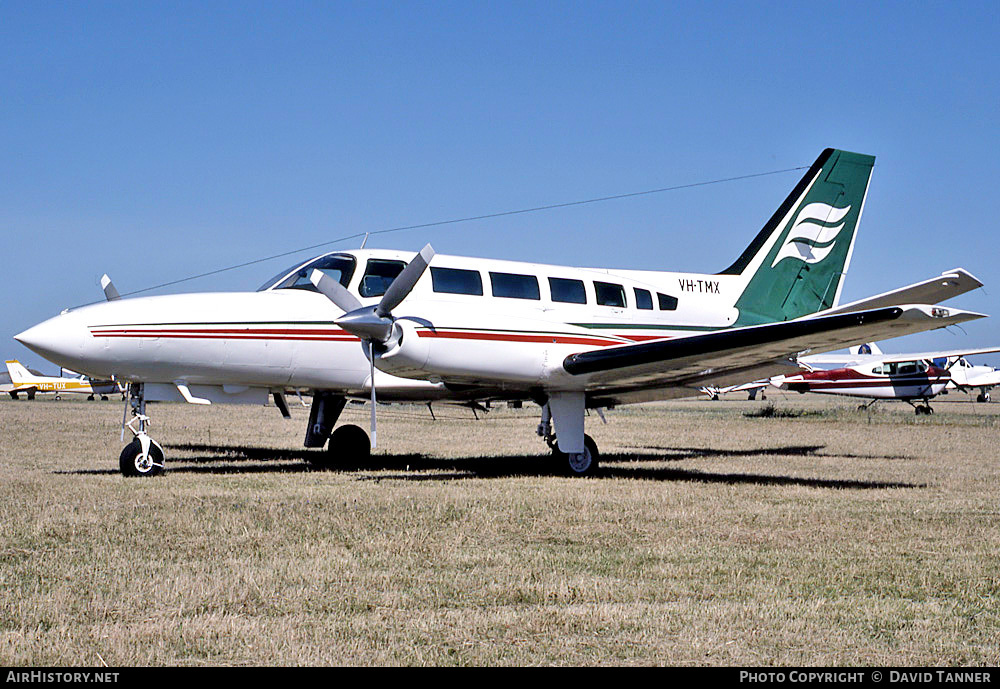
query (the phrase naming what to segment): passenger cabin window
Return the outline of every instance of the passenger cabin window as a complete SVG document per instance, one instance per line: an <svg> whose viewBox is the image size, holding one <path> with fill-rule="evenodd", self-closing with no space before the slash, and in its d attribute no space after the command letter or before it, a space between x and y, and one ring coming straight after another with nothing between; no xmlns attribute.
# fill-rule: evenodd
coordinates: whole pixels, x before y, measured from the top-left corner
<svg viewBox="0 0 1000 689"><path fill-rule="evenodd" d="M625 295L624 288L619 284L599 282L594 282L597 304L616 307L625 307Z"/></svg>
<svg viewBox="0 0 1000 689"><path fill-rule="evenodd" d="M540 300L540 293L538 281L535 276L497 272L489 272L493 297Z"/></svg>
<svg viewBox="0 0 1000 689"><path fill-rule="evenodd" d="M635 300L637 309L646 310L653 310L653 304L651 294L648 290L638 288L634 288Z"/></svg>
<svg viewBox="0 0 1000 689"><path fill-rule="evenodd" d="M926 371L927 367L926 363L919 361L908 361L904 362L890 362L883 364L882 369L883 374L890 375L901 375L912 374Z"/></svg>
<svg viewBox="0 0 1000 689"><path fill-rule="evenodd" d="M384 295L389 286L406 265L404 261L377 259L369 259L359 287L359 292L362 297L374 297Z"/></svg>
<svg viewBox="0 0 1000 689"><path fill-rule="evenodd" d="M261 287L258 291L263 291L267 289L299 289L311 291L318 291L310 281L309 276L313 270L319 270L346 287L349 283L355 271L356 261L354 257L349 255L327 255L319 258L301 267L293 273L281 279L288 271L283 272Z"/></svg>
<svg viewBox="0 0 1000 689"><path fill-rule="evenodd" d="M552 302L583 304L587 303L586 293L584 283L580 280L557 278L548 278Z"/></svg>
<svg viewBox="0 0 1000 689"><path fill-rule="evenodd" d="M484 294L481 276L477 270L430 267L433 291L440 293L462 294L482 296Z"/></svg>
<svg viewBox="0 0 1000 689"><path fill-rule="evenodd" d="M675 297L666 295L661 293L657 293L659 310L668 311L676 310L678 305L678 299Z"/></svg>

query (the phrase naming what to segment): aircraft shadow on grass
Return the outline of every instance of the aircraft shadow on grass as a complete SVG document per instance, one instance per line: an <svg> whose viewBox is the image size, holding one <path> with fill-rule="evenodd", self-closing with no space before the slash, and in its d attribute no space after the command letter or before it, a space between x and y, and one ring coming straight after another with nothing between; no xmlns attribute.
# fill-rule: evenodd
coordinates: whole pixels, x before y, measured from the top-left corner
<svg viewBox="0 0 1000 689"><path fill-rule="evenodd" d="M417 454L376 454L363 464L353 465L340 464L329 470L316 469L308 462L319 450L290 449L200 444L176 444L167 447L174 452L196 453L192 456L175 457L167 466L168 473L209 474L219 475L232 474L301 473L318 471L359 472L361 480L447 481L480 478L557 475L560 467L546 455L483 456L448 459L429 457ZM703 470L647 466L651 463L670 463L701 457L750 457L767 455L822 458L832 456L816 454L824 445L807 445L745 450L727 450L704 448L640 447L634 451L602 454L598 478L623 478L659 481L813 487L817 488L848 489L921 488L926 484L800 477L746 473L715 473ZM58 471L63 474L114 475L119 473L115 468L95 470ZM363 475L370 471L393 472L389 474ZM880 459L905 459L895 456ZM864 459L876 458L865 454Z"/></svg>

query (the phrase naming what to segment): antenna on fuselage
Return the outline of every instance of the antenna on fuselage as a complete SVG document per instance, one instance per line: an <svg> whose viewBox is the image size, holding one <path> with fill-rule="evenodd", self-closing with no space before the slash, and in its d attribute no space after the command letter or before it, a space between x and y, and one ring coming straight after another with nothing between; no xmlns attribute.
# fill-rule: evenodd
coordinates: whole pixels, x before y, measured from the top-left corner
<svg viewBox="0 0 1000 689"><path fill-rule="evenodd" d="M369 238L370 234L366 232L364 238L360 247L360 249L364 249L368 238Z"/></svg>

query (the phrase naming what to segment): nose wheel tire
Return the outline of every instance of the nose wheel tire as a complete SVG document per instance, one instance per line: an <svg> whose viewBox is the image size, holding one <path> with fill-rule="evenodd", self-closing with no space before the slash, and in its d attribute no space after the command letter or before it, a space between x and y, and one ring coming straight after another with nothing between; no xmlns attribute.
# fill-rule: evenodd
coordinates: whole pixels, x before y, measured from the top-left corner
<svg viewBox="0 0 1000 689"><path fill-rule="evenodd" d="M579 477L593 476L598 471L600 455L595 442L589 435L584 435L584 451L580 453L562 453L557 446L552 450L557 470L570 476Z"/></svg>
<svg viewBox="0 0 1000 689"><path fill-rule="evenodd" d="M129 477L148 477L160 474L163 470L164 458L162 450L155 443L150 443L149 450L146 457L142 457L142 445L137 437L132 442L125 446L120 455L120 470L123 475Z"/></svg>

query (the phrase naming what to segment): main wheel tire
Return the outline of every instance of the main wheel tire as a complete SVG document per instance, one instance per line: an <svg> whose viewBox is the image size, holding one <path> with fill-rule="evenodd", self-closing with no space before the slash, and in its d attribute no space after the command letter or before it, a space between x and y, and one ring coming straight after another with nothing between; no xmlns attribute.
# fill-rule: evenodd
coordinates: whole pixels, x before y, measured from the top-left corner
<svg viewBox="0 0 1000 689"><path fill-rule="evenodd" d="M976 402L981 403L986 403L990 402L990 395L987 393L982 393L977 395Z"/></svg>
<svg viewBox="0 0 1000 689"><path fill-rule="evenodd" d="M367 462L371 453L371 446L367 431L355 425L344 425L334 430L330 437L326 451L314 454L310 461L317 468L327 469L337 466L358 466Z"/></svg>
<svg viewBox="0 0 1000 689"><path fill-rule="evenodd" d="M569 454L559 451L557 445L553 450L553 456L556 461L557 469L562 473L575 477L585 477L595 475L599 467L600 454L595 442L589 435L584 435L584 453Z"/></svg>
<svg viewBox="0 0 1000 689"><path fill-rule="evenodd" d="M121 452L119 462L121 473L128 477L151 477L162 473L164 460L163 452L156 444L150 443L149 452L145 461L141 458L142 448L139 439L135 438L132 442L125 446Z"/></svg>

